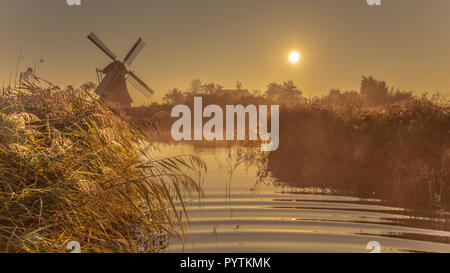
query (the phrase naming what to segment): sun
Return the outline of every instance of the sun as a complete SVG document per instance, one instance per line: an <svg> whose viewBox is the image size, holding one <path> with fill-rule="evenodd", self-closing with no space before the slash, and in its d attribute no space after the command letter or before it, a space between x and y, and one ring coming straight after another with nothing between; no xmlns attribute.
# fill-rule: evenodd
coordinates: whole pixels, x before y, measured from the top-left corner
<svg viewBox="0 0 450 273"><path fill-rule="evenodd" d="M289 59L291 63L297 63L300 59L300 54L296 51L292 51L289 56Z"/></svg>

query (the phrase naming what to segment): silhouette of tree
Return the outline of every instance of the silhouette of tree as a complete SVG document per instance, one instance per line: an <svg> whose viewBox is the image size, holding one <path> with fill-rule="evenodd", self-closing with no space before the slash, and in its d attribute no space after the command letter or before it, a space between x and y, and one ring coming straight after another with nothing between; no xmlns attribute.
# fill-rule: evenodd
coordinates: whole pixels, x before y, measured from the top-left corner
<svg viewBox="0 0 450 273"><path fill-rule="evenodd" d="M266 94L267 98L268 98L279 103L292 104L299 103L302 97L302 91L299 90L292 81L286 81L281 85L277 83L271 83L268 85L268 89L266 90Z"/></svg>
<svg viewBox="0 0 450 273"><path fill-rule="evenodd" d="M239 81L237 81L236 84L236 90L242 90L242 83Z"/></svg>
<svg viewBox="0 0 450 273"><path fill-rule="evenodd" d="M362 77L361 85L360 89L360 93L363 98L364 102L369 105L376 105L386 103L388 100L389 93L388 95L389 90L387 84L383 81L379 81L375 79L371 76L367 77Z"/></svg>
<svg viewBox="0 0 450 273"><path fill-rule="evenodd" d="M163 97L163 101L166 103L171 104L181 104L185 102L186 97L185 93L181 91L176 88L173 89Z"/></svg>

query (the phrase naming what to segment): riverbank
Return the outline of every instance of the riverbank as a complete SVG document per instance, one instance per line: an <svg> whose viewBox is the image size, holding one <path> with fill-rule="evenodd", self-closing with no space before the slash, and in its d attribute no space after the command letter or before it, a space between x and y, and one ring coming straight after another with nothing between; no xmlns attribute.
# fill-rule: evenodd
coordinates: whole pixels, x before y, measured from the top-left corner
<svg viewBox="0 0 450 273"><path fill-rule="evenodd" d="M42 89L39 83L28 83L21 88L3 90L0 101L0 252L65 252L69 241L79 242L82 252L155 252L164 248L168 238L183 238L186 232L182 223L184 216L175 207L175 203L182 202L185 193L202 191L190 175L205 170L205 164L196 156L187 156L164 158L154 158L143 147L146 140L142 131L130 123L119 109L101 103L90 96L93 86L85 85L76 90L70 87L62 89L52 85Z"/></svg>

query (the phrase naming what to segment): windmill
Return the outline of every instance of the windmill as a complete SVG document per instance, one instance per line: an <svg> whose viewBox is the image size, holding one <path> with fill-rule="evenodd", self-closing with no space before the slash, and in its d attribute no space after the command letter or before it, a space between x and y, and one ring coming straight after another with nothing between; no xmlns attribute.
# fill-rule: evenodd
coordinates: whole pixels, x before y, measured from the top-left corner
<svg viewBox="0 0 450 273"><path fill-rule="evenodd" d="M140 37L126 56L123 61L118 60L117 56L92 32L86 37L91 41L110 58L114 61L103 69L104 70L97 69L98 75L101 81L98 87L95 91L102 99L114 102L126 107L131 107L132 100L127 89L127 82L133 86L144 95L149 98L154 92L151 88L140 79L134 72L127 70L127 66L130 66L145 45L144 41Z"/></svg>

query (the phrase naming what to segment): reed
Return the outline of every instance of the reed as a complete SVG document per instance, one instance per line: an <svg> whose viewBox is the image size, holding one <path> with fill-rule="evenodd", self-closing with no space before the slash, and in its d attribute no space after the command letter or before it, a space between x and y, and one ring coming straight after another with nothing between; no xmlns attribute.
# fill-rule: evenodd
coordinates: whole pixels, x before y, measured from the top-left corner
<svg viewBox="0 0 450 273"><path fill-rule="evenodd" d="M186 232L182 222L187 213L177 208L183 207L183 196L192 191L202 192L200 186L192 177L206 170L206 166L198 157L189 155L165 158L154 158L144 149L148 140L139 128L128 121L119 109L99 102L90 95L92 84L87 84L78 89L70 87L62 89L51 84L44 88L37 78L35 82L24 82L20 88L3 90L0 96L0 252L66 252L66 244L71 241L79 241L83 252L155 252L164 248L169 237L185 238Z"/></svg>

